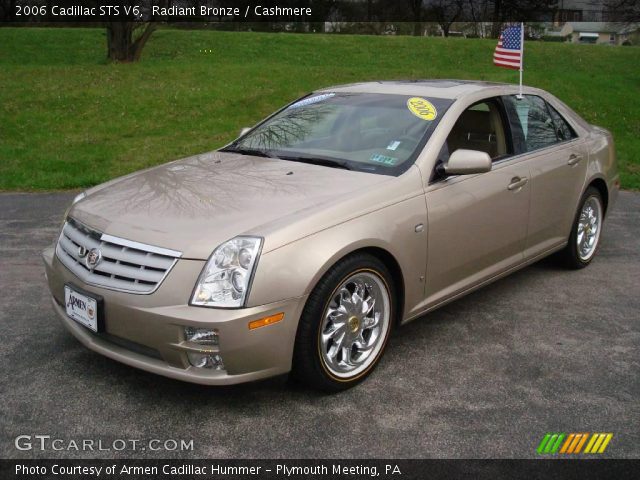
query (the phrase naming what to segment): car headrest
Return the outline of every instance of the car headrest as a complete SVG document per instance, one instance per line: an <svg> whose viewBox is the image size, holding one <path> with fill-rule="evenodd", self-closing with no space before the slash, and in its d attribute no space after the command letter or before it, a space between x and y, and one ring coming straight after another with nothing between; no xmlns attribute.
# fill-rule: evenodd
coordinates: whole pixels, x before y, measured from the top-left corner
<svg viewBox="0 0 640 480"><path fill-rule="evenodd" d="M491 122L490 112L486 111L467 110L460 116L455 129L466 133L469 132L480 134L490 134L494 132Z"/></svg>

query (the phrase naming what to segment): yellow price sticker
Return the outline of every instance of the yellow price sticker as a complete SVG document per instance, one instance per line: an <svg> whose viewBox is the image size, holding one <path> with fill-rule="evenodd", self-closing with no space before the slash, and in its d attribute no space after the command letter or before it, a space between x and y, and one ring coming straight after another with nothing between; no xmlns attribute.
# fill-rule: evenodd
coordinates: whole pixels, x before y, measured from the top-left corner
<svg viewBox="0 0 640 480"><path fill-rule="evenodd" d="M421 119L428 121L433 121L437 116L437 111L435 107L432 103L425 99L420 97L413 97L407 100L407 108L416 116Z"/></svg>

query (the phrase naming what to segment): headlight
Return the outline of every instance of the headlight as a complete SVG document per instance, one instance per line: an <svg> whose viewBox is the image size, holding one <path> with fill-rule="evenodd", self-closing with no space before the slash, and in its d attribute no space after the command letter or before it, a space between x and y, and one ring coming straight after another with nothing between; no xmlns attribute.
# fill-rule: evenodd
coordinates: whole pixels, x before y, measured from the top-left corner
<svg viewBox="0 0 640 480"><path fill-rule="evenodd" d="M84 191L82 192L76 196L74 198L71 205L73 205L81 200L86 197L86 191Z"/></svg>
<svg viewBox="0 0 640 480"><path fill-rule="evenodd" d="M71 203L67 208L65 211L63 219L63 225L67 218L68 214L73 205L74 205L81 200L86 197L86 191L84 191L79 194L75 196Z"/></svg>
<svg viewBox="0 0 640 480"><path fill-rule="evenodd" d="M258 237L250 237L240 236L224 243L215 249L200 275L191 299L191 304L198 306L235 308L243 306L248 292L256 263L262 244L262 239Z"/></svg>

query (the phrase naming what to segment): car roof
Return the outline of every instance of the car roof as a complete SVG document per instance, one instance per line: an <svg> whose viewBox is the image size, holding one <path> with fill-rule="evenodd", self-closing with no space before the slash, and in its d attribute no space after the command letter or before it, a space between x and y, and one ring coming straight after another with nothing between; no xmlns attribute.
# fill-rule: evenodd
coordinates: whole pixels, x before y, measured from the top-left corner
<svg viewBox="0 0 640 480"><path fill-rule="evenodd" d="M504 94L517 92L517 85L493 82L449 79L427 79L423 80L398 80L355 83L324 88L318 91L323 91L351 93L376 93L406 95L417 95L435 98L456 99L485 90L494 92L501 89Z"/></svg>

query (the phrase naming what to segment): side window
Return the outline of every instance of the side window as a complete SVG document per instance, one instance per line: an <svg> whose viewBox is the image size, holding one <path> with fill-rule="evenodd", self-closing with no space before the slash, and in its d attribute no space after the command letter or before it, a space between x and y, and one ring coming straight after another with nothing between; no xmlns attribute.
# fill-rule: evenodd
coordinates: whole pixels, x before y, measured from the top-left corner
<svg viewBox="0 0 640 480"><path fill-rule="evenodd" d="M546 104L542 98L535 96L526 96L524 100L529 100L531 105L528 110L527 119L527 134L525 137L525 142L527 147L527 151L531 151L550 146L558 142L554 123L546 107Z"/></svg>
<svg viewBox="0 0 640 480"><path fill-rule="evenodd" d="M573 130L563 117L550 105L547 102L547 106L556 128L556 132L557 136L560 141L566 141L576 137L577 136Z"/></svg>
<svg viewBox="0 0 640 480"><path fill-rule="evenodd" d="M518 153L529 152L550 146L560 141L556 133L556 127L547 107L546 103L542 98L532 95L524 95L523 99L518 99L515 95L504 97L505 104L510 124L514 137L514 141Z"/></svg>
<svg viewBox="0 0 640 480"><path fill-rule="evenodd" d="M502 104L498 98L492 98L475 103L468 107L458 118L447 138L439 154L435 169L431 176L430 182L436 181L445 177L440 166L446 163L453 152L459 149L477 150L485 152L494 160L498 160L514 153L513 145L510 136Z"/></svg>
<svg viewBox="0 0 640 480"><path fill-rule="evenodd" d="M458 149L480 150L487 153L494 160L504 156L509 153L506 131L501 113L501 108L497 100L491 99L474 104L466 109L459 117L447 138L446 145L449 155Z"/></svg>

